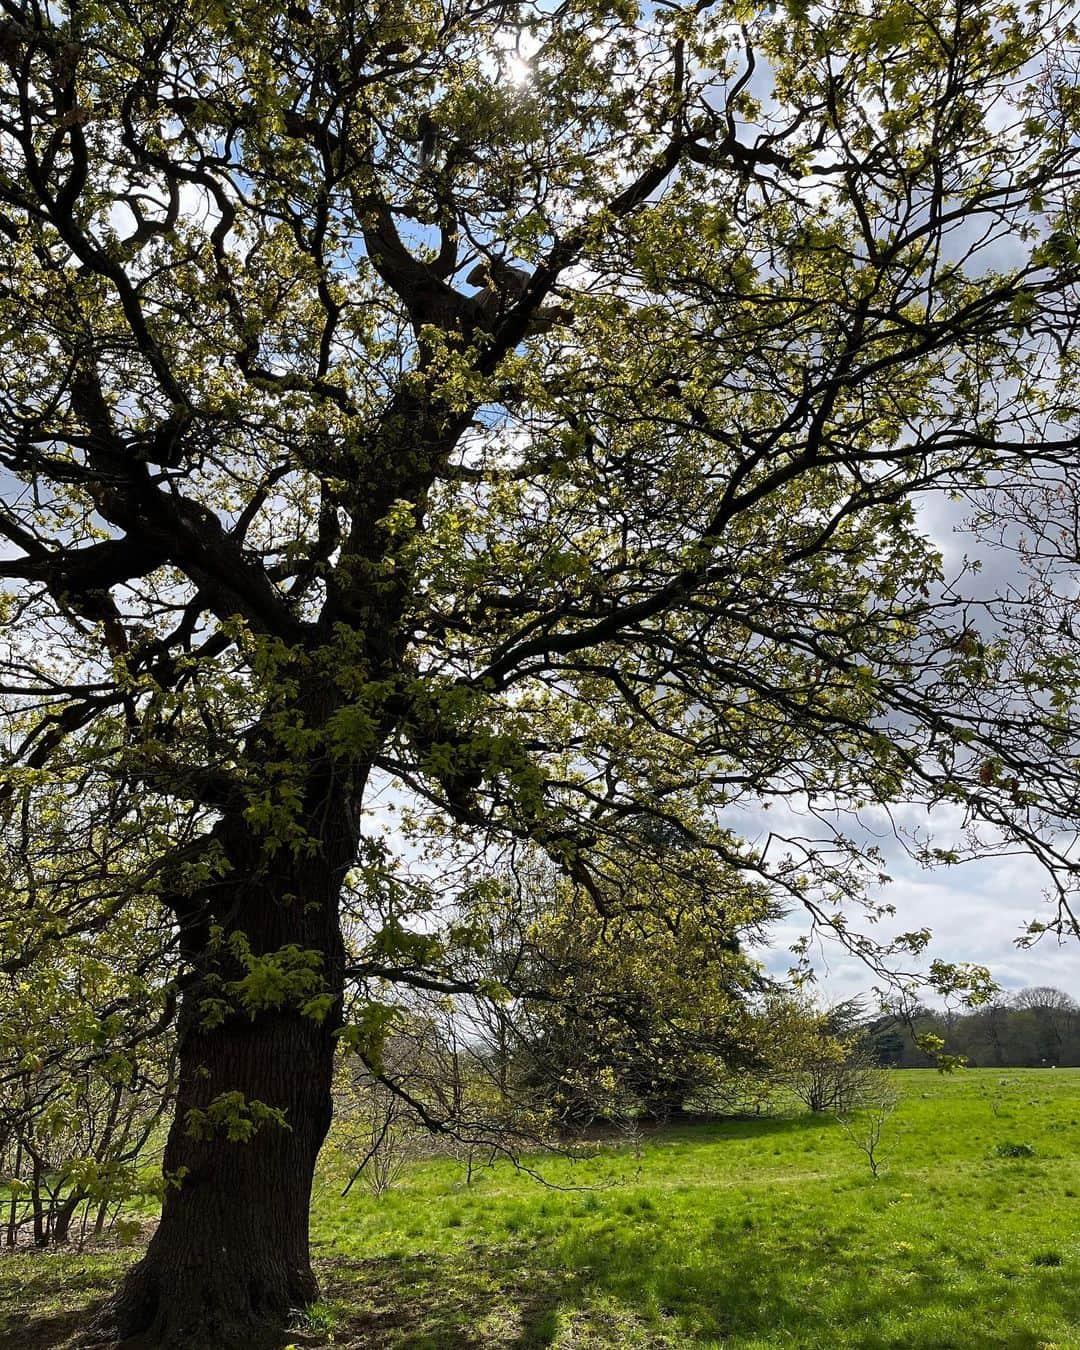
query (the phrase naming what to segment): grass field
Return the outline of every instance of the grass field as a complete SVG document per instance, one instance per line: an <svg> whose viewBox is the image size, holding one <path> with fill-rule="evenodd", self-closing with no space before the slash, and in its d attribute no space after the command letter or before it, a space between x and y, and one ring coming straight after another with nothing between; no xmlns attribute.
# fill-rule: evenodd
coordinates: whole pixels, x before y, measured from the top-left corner
<svg viewBox="0 0 1080 1350"><path fill-rule="evenodd" d="M321 1178L312 1228L325 1297L293 1335L295 1345L494 1350L601 1347L925 1347L1009 1347L1015 1350L1080 1350L1080 1070L983 1070L942 1077L929 1070L894 1075L901 1103L885 1129L883 1175L875 1182L865 1161L833 1119L804 1115L675 1127L650 1136L640 1149L603 1148L587 1161L547 1160L540 1165L547 1180L567 1189L545 1188L501 1164L465 1185L461 1167L446 1161L413 1164L395 1189L377 1200L356 1188L342 1201L339 1176ZM9 1350L64 1346L138 1251L128 1250L0 1257L0 1344ZM1033 1156L1000 1156L998 1146L1030 1145Z"/></svg>

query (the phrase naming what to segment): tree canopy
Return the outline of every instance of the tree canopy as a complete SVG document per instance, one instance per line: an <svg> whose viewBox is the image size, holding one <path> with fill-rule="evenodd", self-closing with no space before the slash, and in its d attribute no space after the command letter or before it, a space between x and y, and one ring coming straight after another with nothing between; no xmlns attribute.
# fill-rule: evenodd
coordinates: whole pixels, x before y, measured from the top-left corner
<svg viewBox="0 0 1080 1350"><path fill-rule="evenodd" d="M5 803L13 846L3 960L27 971L53 947L157 906L164 966L126 994L135 1007L165 968L178 1018L180 1085L161 1228L109 1316L110 1334L149 1334L157 1343L243 1345L314 1294L305 1227L311 1171L329 1120L334 1048L342 1039L375 1064L397 985L455 994L455 954L476 938L455 919L455 895L516 849L541 852L603 913L633 900L621 879L627 823L651 816L684 838L676 856L730 869L807 912L877 966L925 947L923 931L866 937L844 902L884 918L879 861L857 814L913 805L948 808L963 837L925 845L927 859L1023 845L1047 864L1053 901L1036 924L1074 936L1068 832L1077 812L1075 598L1024 525L1034 519L1068 565L1077 439L1077 96L1073 7L935 0L927 5L594 3L243 1L0 0L0 425ZM970 503L985 534L1018 551L1031 579L996 596L946 569L919 507L934 498ZM70 818L63 851L95 877L87 888L39 875L33 839L46 804ZM377 803L395 807L408 843L396 861L378 837ZM758 831L771 803L801 808L811 827ZM939 986L965 985L972 973L937 966Z"/></svg>

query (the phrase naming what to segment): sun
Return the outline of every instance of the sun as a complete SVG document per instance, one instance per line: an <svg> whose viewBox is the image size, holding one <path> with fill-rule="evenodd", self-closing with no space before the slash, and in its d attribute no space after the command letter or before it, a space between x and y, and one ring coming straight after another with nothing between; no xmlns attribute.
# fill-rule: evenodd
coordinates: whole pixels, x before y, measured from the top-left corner
<svg viewBox="0 0 1080 1350"><path fill-rule="evenodd" d="M515 53L507 57L504 63L504 70L507 77L514 86L525 86L532 80L532 67L530 62Z"/></svg>

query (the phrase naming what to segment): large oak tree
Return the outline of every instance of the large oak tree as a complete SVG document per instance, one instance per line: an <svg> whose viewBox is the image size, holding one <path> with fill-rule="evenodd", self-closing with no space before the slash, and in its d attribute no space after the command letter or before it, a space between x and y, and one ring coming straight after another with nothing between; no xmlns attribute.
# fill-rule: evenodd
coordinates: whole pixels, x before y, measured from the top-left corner
<svg viewBox="0 0 1080 1350"><path fill-rule="evenodd" d="M1071 8L947 0L879 5L462 0L357 5L353 0L0 0L0 466L8 825L15 864L4 931L6 968L30 970L41 948L96 931L150 898L182 963L162 1010L176 1006L181 1074L161 1226L110 1313L109 1334L159 1345L249 1345L315 1293L306 1240L310 1182L329 1119L333 1053L342 1037L375 1064L393 982L453 993L456 926L438 927L438 867L511 841L548 855L598 907L617 903L623 825L651 813L685 836L678 866L722 862L802 904L874 962L888 955L850 927L839 904L877 901L874 852L832 813L911 802L944 805L968 827L943 856L1004 842L1032 847L1060 885L1046 925L1073 928L1062 834L1078 807L1069 588L968 598L921 525L920 504L944 496L1035 495L1076 466L1077 98ZM428 854L421 875L429 911L417 927L365 826L371 791L391 782ZM65 854L102 867L84 892L31 864L41 795L72 807ZM752 847L738 837L738 811L798 802L816 828ZM342 896L375 922L342 924Z"/></svg>

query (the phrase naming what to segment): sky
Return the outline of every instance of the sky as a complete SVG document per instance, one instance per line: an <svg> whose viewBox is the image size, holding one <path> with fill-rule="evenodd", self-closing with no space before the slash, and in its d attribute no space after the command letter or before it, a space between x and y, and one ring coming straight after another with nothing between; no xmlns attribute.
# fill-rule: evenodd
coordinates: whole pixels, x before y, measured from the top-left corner
<svg viewBox="0 0 1080 1350"><path fill-rule="evenodd" d="M886 858L885 870L892 880L872 897L895 906L897 916L872 930L877 937L929 927L935 936L921 965L935 959L983 964L1005 992L1042 984L1061 989L1080 1000L1080 941L1045 936L1031 948L1016 945L1031 919L1051 917L1044 870L1028 855L1018 854L929 869L916 864L893 839L882 816L877 841ZM922 502L920 513L925 528L943 555L945 576L955 573L965 557L979 559L978 591L988 594L999 593L1017 578L1014 557L980 542L965 527L964 508L938 497ZM823 1000L833 1002L869 992L878 982L869 970L834 941L816 943L810 954ZM794 913L773 928L771 945L759 954L772 974L782 977L792 963L790 944L808 929L801 915ZM893 813L901 825L947 836L953 823L942 810L931 816L922 808ZM782 832L783 824L774 806L766 827Z"/></svg>
<svg viewBox="0 0 1080 1350"><path fill-rule="evenodd" d="M1029 857L1013 856L925 870L906 857L898 846L885 847L890 882L877 896L896 907L895 919L878 924L872 931L883 938L891 933L929 927L935 934L922 966L933 958L986 965L1002 989L1012 991L1035 985L1052 985L1080 999L1080 941L1059 942L1050 934L1030 949L1017 948L1015 941L1030 920L1046 910L1043 872ZM878 982L869 970L834 941L815 943L810 953L822 999L832 1002L869 992ZM758 954L772 974L783 977L793 960L788 947L808 927L799 914L793 913L773 928L771 945ZM927 1002L941 1002L933 996Z"/></svg>
<svg viewBox="0 0 1080 1350"><path fill-rule="evenodd" d="M877 936L929 927L935 936L922 965L934 959L984 964L1005 991L1036 985L1056 986L1080 999L1080 941L1060 942L1050 934L1030 949L1015 944L1032 919L1051 917L1043 869L1029 857L1018 855L931 869L920 868L891 837L883 818L878 843L886 858L885 870L893 880L872 898L895 905L896 918L871 930ZM924 501L919 511L927 533L943 553L945 576L957 574L965 556L981 560L977 589L986 595L999 594L1016 578L1014 558L983 545L964 529L964 509L939 497ZM868 992L878 981L866 967L834 942L816 943L810 953L822 997L829 1002ZM794 913L774 928L772 945L760 953L771 973L783 977L793 960L789 945L806 931L805 915ZM1017 262L1030 246L1003 233L982 253L984 266L1004 269ZM759 828L763 839L771 830L784 834L783 807L776 802L767 817L744 819L740 832L751 839ZM940 814L933 816L897 813L904 824L948 833L951 822ZM769 107L773 73L761 57L750 88ZM1013 114L1003 103L991 114L1003 127ZM955 236L952 246L962 249L964 241ZM964 590L975 589L969 579Z"/></svg>

